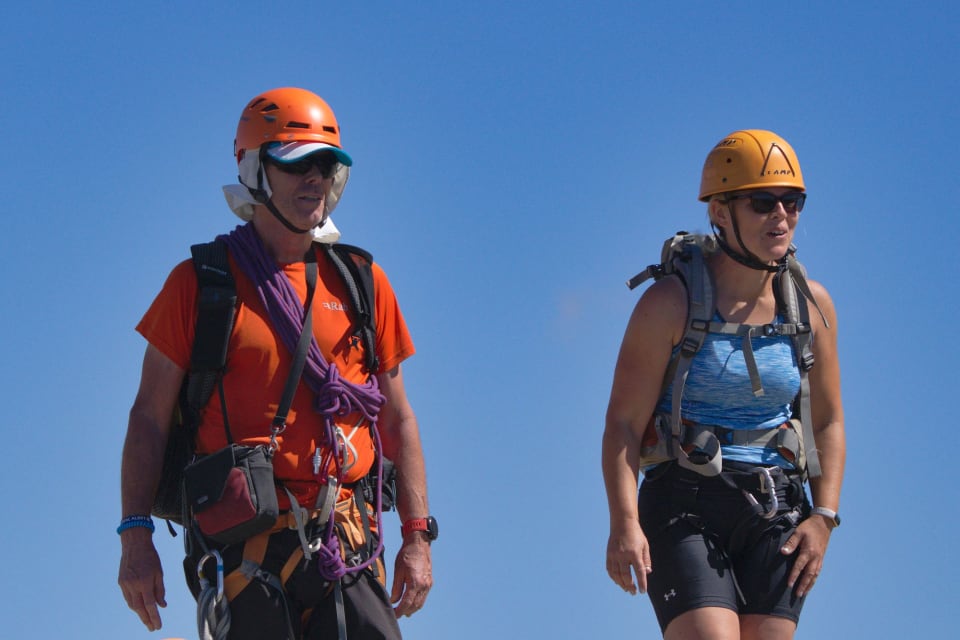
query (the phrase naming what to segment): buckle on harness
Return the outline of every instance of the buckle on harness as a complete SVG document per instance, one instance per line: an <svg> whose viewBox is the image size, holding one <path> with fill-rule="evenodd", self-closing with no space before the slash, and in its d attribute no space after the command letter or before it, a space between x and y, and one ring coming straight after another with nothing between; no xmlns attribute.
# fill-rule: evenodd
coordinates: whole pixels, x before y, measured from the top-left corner
<svg viewBox="0 0 960 640"><path fill-rule="evenodd" d="M771 519L776 516L779 508L779 501L776 494L776 485L769 468L765 467L754 467L749 471L757 473L760 485L760 491L768 495L770 502L770 507L761 515L765 519ZM756 507L760 507L759 502L753 494L745 490L741 490L744 495L750 504Z"/></svg>

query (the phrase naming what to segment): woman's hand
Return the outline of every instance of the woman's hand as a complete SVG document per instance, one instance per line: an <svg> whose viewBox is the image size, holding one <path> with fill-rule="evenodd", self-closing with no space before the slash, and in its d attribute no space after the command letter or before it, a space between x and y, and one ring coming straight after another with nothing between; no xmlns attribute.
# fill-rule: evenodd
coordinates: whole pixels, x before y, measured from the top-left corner
<svg viewBox="0 0 960 640"><path fill-rule="evenodd" d="M788 579L788 585L792 588L796 585L797 597L803 597L811 590L822 569L824 557L831 533L831 528L823 517L815 515L803 521L781 549L782 553L786 555L797 553L796 559Z"/></svg>
<svg viewBox="0 0 960 640"><path fill-rule="evenodd" d="M652 568L649 544L638 522L634 522L626 525L623 531L611 531L607 549L607 571L611 579L626 592L635 595L639 589L639 593L647 593L647 574L652 572ZM636 574L636 583L633 579Z"/></svg>

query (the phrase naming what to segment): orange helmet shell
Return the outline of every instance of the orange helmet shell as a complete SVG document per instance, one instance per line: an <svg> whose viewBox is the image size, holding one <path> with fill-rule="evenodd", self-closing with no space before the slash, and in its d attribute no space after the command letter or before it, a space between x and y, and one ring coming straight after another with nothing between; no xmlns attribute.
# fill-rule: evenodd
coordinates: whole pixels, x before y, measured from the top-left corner
<svg viewBox="0 0 960 640"><path fill-rule="evenodd" d="M792 147L782 138L773 132L762 130L740 130L729 134L710 151L703 167L699 199L705 202L713 195L726 192L767 187L784 187L805 190L798 159Z"/></svg>
<svg viewBox="0 0 960 640"><path fill-rule="evenodd" d="M239 163L245 151L256 149L268 142L283 142L299 141L318 142L341 148L340 129L330 106L321 98L308 90L290 87L270 90L254 98L243 110L237 129L234 152Z"/></svg>

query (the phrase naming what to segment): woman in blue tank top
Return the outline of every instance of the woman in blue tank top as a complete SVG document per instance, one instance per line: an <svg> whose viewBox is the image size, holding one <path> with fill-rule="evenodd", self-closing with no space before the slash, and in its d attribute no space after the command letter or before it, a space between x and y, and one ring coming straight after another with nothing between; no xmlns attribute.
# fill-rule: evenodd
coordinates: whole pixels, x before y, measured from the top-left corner
<svg viewBox="0 0 960 640"><path fill-rule="evenodd" d="M603 470L610 512L610 531L605 565L612 580L628 593L649 592L664 638L790 639L794 634L802 605L820 573L831 532L839 523L838 511L845 456L845 440L836 339L836 316L831 297L819 283L807 280L810 303L819 312L788 326L810 328L813 336L808 345L816 365L809 369L804 346L779 328L789 325L774 290L775 276L785 270L806 192L797 158L789 143L770 131L736 131L720 141L708 155L701 180L700 200L706 202L718 250L706 253L705 262L713 283L714 317L702 347L693 355L682 387L664 380L672 361L676 363L688 323L688 292L682 279L673 275L658 280L642 295L628 323L616 366L603 439ZM650 459L651 445L668 439L671 433L703 434L709 442L719 443L719 453L691 437L667 458ZM745 325L774 328L748 335L714 328Z"/></svg>

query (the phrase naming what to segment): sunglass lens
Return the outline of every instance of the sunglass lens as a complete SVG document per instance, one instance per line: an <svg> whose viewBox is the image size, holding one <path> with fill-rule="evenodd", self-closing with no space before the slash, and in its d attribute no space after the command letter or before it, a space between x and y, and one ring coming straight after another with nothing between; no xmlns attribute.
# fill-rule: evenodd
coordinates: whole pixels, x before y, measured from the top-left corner
<svg viewBox="0 0 960 640"><path fill-rule="evenodd" d="M767 214L773 211L776 206L778 199L771 194L763 192L755 193L750 196L751 207L756 213L763 214Z"/></svg>
<svg viewBox="0 0 960 640"><path fill-rule="evenodd" d="M805 201L806 194L802 193L789 193L784 196L781 199L785 209L790 212L794 211L798 212L802 211Z"/></svg>
<svg viewBox="0 0 960 640"><path fill-rule="evenodd" d="M318 168L324 178L330 178L337 163L336 157L331 153L322 153L313 156L312 161Z"/></svg>
<svg viewBox="0 0 960 640"><path fill-rule="evenodd" d="M782 203L785 211L790 213L802 211L806 197L806 193L791 192L779 197L767 192L757 192L749 195L751 207L757 214L770 214L776 207L778 202Z"/></svg>
<svg viewBox="0 0 960 640"><path fill-rule="evenodd" d="M315 165L324 178L330 178L337 163L337 159L333 154L327 153L319 153L294 162L287 163L276 161L273 164L287 173L298 175L306 175Z"/></svg>

